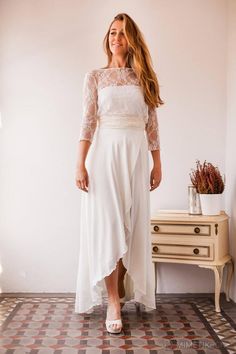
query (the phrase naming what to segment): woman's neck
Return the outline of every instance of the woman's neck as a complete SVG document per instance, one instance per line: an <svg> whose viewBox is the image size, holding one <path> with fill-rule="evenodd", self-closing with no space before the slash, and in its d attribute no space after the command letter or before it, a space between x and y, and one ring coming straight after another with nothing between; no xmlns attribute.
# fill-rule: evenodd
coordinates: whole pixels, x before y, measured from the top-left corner
<svg viewBox="0 0 236 354"><path fill-rule="evenodd" d="M113 58L110 64L109 63L109 67L119 68L122 67L126 67L127 65L126 60L125 62L124 58Z"/></svg>

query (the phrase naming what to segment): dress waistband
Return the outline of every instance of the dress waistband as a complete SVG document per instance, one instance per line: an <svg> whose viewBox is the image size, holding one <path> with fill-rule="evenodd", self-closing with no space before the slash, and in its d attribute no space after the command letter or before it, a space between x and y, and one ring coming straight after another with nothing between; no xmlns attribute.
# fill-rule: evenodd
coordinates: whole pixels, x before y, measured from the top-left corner
<svg viewBox="0 0 236 354"><path fill-rule="evenodd" d="M98 117L98 121L99 127L119 128L132 127L143 129L145 129L145 122L143 118L142 117L123 115L125 116L117 115L106 115L108 116L103 115L103 116Z"/></svg>

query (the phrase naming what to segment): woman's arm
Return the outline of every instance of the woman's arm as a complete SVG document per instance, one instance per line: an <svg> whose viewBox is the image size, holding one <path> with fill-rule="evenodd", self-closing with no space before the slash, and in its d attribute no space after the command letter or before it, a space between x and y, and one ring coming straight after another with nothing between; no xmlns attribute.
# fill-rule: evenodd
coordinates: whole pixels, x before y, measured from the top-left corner
<svg viewBox="0 0 236 354"><path fill-rule="evenodd" d="M150 108L149 106L148 111L148 121L146 127L147 136L148 142L148 147L151 153L152 153L153 163L153 167L150 176L150 191L151 191L158 187L161 181L162 176L161 169L160 147L159 127L157 114L156 109L157 108Z"/></svg>
<svg viewBox="0 0 236 354"><path fill-rule="evenodd" d="M76 184L78 188L83 190L86 192L88 192L89 177L85 166L86 157L91 144L90 141L84 140L80 140L78 144L77 158L76 169L76 177L75 175Z"/></svg>
<svg viewBox="0 0 236 354"><path fill-rule="evenodd" d="M96 129L97 121L97 85L95 77L92 71L85 74L83 86L83 114L78 146L76 168L76 184L78 188L86 192L88 192L89 177L85 165L87 154L93 139L94 134Z"/></svg>

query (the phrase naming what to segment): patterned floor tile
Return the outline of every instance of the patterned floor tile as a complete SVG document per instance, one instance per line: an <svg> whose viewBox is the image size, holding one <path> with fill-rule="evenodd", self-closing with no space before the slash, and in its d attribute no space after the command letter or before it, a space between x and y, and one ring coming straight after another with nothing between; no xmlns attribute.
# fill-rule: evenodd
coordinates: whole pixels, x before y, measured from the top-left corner
<svg viewBox="0 0 236 354"><path fill-rule="evenodd" d="M148 313L142 304L138 305L131 301L125 304L122 310L123 330L120 334L114 335L107 333L105 323L107 303L105 298L102 305L97 307L93 313L83 315L74 313L74 296L36 296L1 296L0 301L1 324L0 331L0 354L22 354L26 353L37 354L97 354L142 354L146 353L153 354L216 354L220 353L231 354L236 354L236 325L233 319L222 309L221 313L216 313L214 309L214 302L211 296L200 297L196 295L191 297L177 296L156 296L157 309Z"/></svg>

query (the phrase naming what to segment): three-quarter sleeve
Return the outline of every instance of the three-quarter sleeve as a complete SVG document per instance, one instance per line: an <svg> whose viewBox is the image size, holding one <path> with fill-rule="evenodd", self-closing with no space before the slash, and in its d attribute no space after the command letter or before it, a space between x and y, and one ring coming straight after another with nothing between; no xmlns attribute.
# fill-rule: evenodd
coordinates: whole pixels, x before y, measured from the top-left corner
<svg viewBox="0 0 236 354"><path fill-rule="evenodd" d="M85 73L85 76L83 86L82 96L83 112L82 121L80 129L79 141L82 140L89 140L92 144L93 137L97 124L97 85L96 80L92 72Z"/></svg>
<svg viewBox="0 0 236 354"><path fill-rule="evenodd" d="M152 108L148 107L148 121L146 125L146 131L148 143L148 149L151 151L156 150L160 150L160 143L159 130L158 119L157 115L156 108Z"/></svg>

